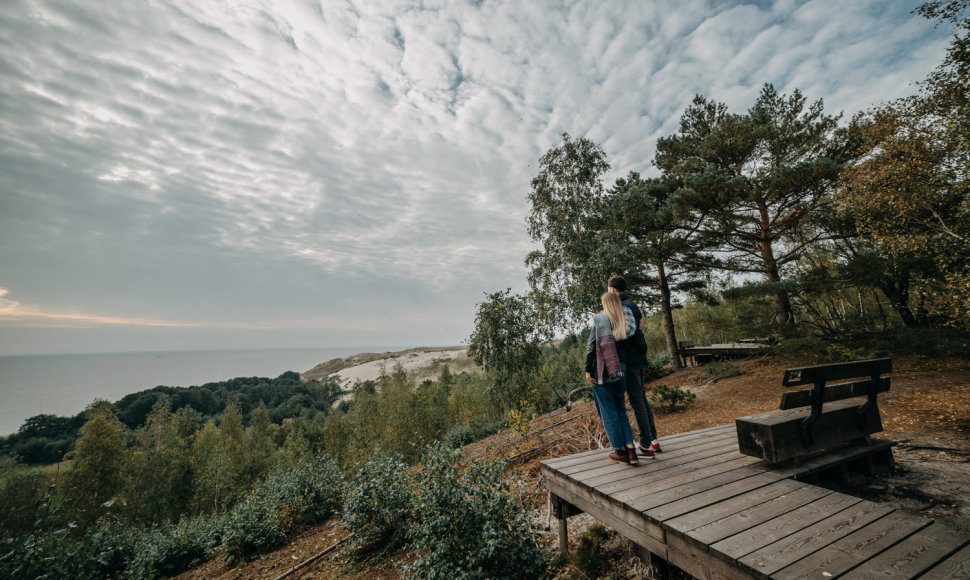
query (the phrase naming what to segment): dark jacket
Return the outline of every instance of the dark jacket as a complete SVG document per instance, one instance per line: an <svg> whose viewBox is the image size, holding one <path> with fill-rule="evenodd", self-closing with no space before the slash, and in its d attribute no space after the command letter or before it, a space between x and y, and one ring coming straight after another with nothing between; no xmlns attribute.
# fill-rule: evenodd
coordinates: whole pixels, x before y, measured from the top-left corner
<svg viewBox="0 0 970 580"><path fill-rule="evenodd" d="M649 364L647 356L647 347L644 334L640 328L640 323L642 319L642 314L639 308L633 300L629 298L627 294L621 293L619 297L624 305L630 308L634 316L636 330L634 334L626 340L629 344L626 348L628 351L626 360L621 355L621 361L631 365L645 366Z"/></svg>

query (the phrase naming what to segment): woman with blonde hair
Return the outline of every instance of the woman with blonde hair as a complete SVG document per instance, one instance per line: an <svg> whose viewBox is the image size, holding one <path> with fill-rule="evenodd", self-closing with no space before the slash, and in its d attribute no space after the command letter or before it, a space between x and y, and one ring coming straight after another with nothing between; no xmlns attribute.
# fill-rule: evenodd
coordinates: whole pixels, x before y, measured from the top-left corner
<svg viewBox="0 0 970 580"><path fill-rule="evenodd" d="M632 430L626 413L624 397L626 390L625 375L620 354L625 350L628 336L622 302L617 294L606 292L601 297L602 311L594 316L592 329L587 345L585 371L587 380L592 387L596 407L613 450L608 456L611 460L635 465L639 464L634 446Z"/></svg>

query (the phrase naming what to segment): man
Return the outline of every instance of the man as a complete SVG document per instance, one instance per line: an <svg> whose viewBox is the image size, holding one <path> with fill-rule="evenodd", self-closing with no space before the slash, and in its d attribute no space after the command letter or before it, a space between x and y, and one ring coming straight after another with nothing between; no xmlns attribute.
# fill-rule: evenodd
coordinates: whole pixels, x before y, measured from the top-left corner
<svg viewBox="0 0 970 580"><path fill-rule="evenodd" d="M644 379L645 368L649 363L646 353L646 342L642 330L642 314L635 302L626 295L627 284L624 278L614 274L608 281L608 291L619 295L624 307L633 315L635 332L630 338L631 347L629 353L626 387L630 405L633 410L638 427L640 441L636 443L636 453L650 459L655 458L655 454L661 451L652 410L645 396Z"/></svg>

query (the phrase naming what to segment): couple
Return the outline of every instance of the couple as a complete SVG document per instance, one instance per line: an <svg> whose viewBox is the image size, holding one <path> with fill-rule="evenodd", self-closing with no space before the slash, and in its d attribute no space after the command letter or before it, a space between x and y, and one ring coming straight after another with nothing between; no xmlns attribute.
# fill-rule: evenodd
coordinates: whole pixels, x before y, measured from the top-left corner
<svg viewBox="0 0 970 580"><path fill-rule="evenodd" d="M595 404L613 450L608 457L612 460L639 466L638 455L653 459L660 448L652 410L646 400L643 376L647 363L645 338L642 331L642 315L638 307L625 293L627 286L623 277L614 275L608 281L608 291L601 296L603 311L595 315L586 351L585 372L587 380L592 387ZM638 426L640 441L635 444L624 404L624 393L628 394Z"/></svg>

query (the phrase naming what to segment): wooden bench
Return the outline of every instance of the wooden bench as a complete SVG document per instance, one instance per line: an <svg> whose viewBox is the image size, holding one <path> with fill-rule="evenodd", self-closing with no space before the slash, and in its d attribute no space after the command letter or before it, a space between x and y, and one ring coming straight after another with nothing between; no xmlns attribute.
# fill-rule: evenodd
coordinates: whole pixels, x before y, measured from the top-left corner
<svg viewBox="0 0 970 580"><path fill-rule="evenodd" d="M782 386L790 387L812 384L812 388L784 393L779 410L739 418L735 421L740 453L775 463L798 460L812 454L853 443L867 441L871 434L883 430L877 402L877 393L889 391L891 378L884 376L892 371L891 358L786 369ZM852 380L831 385L827 382ZM859 397L866 397L863 403L859 404Z"/></svg>
<svg viewBox="0 0 970 580"><path fill-rule="evenodd" d="M681 358L682 366L687 367L689 359L693 359L694 366L696 366L696 360L692 355L685 353L686 350L691 348L695 346L695 343L693 341L681 340L678 344L678 348Z"/></svg>

